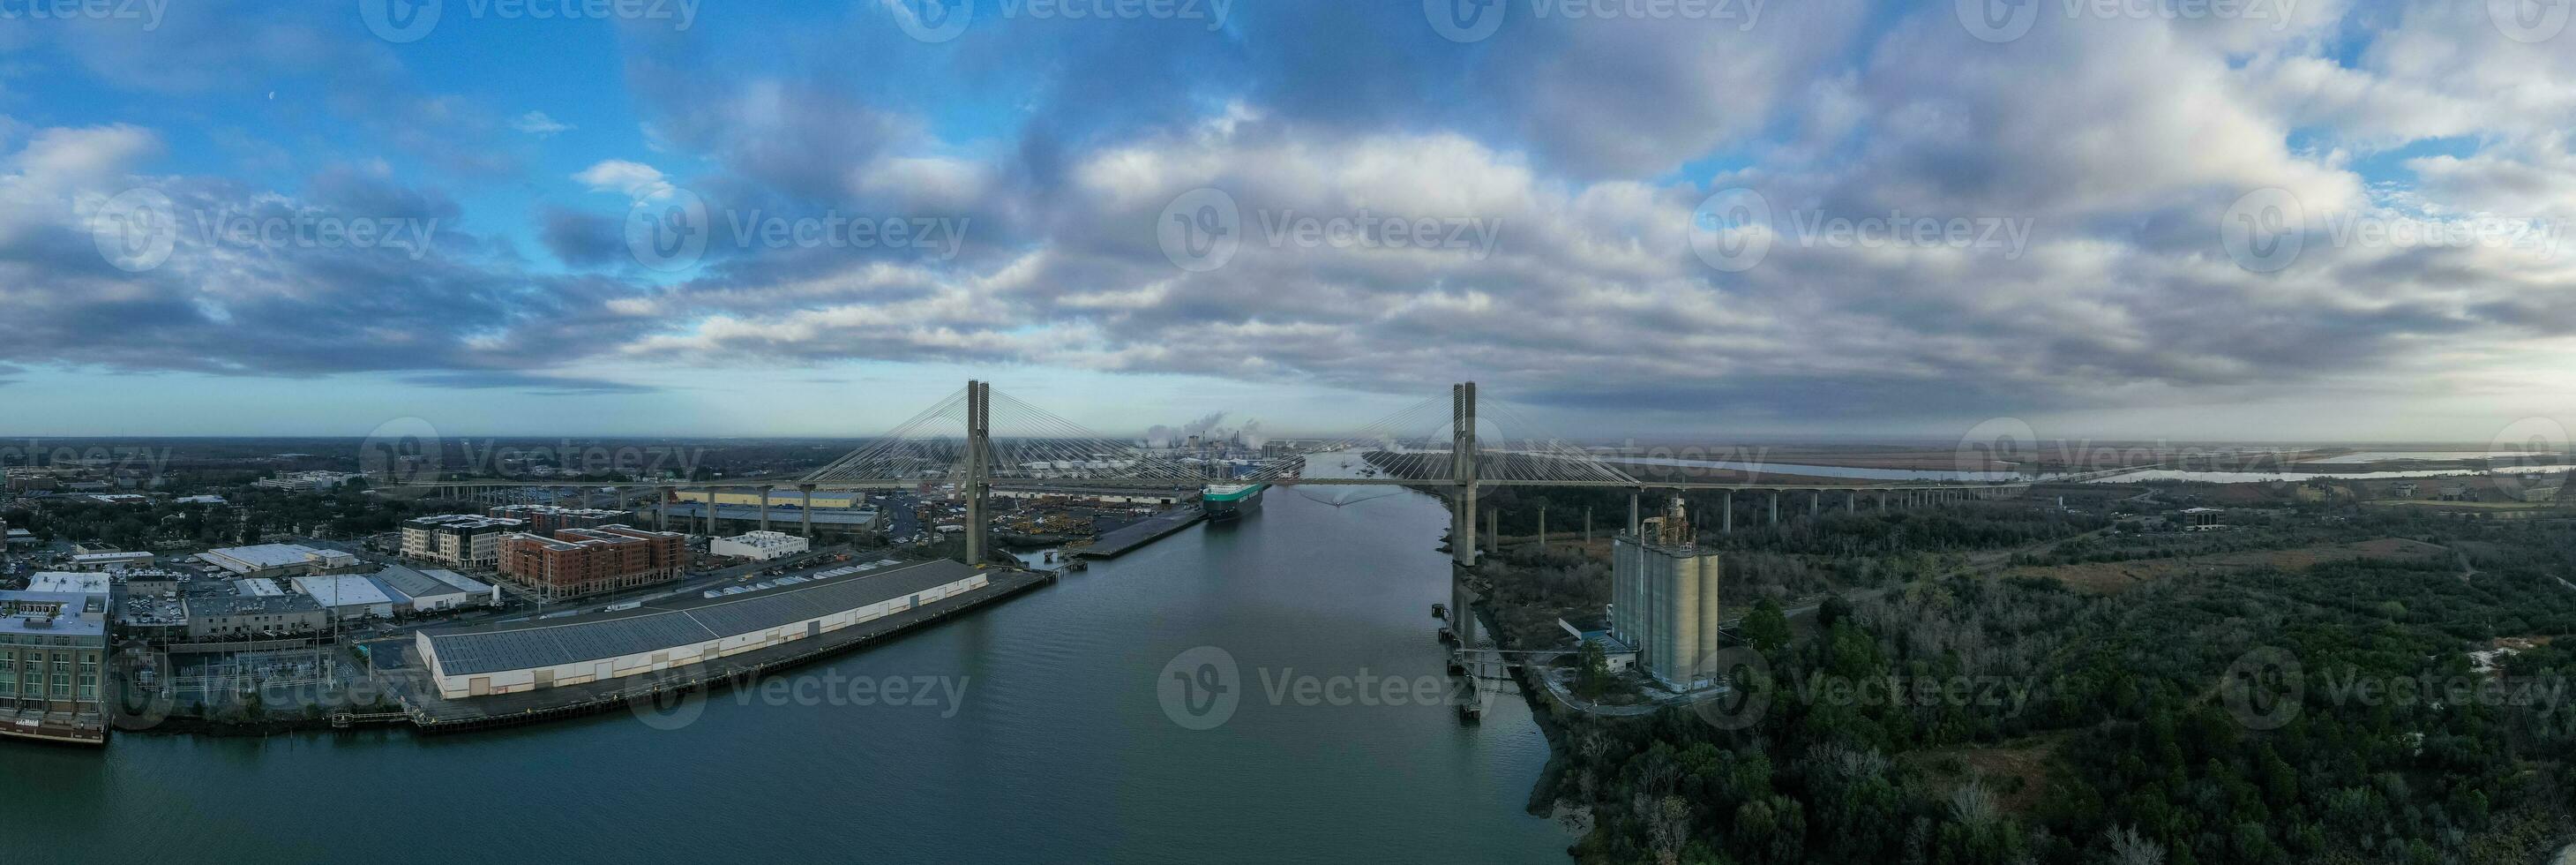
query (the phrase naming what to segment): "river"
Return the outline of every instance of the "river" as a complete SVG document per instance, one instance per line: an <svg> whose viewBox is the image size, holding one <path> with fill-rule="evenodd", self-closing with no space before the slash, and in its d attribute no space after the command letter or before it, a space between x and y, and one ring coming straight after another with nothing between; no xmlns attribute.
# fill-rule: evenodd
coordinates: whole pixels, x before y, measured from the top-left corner
<svg viewBox="0 0 2576 865"><path fill-rule="evenodd" d="M248 861L457 862L975 861L1266 862L1451 861L1564 863L1568 835L1523 806L1548 757L1547 743L1516 695L1493 700L1481 726L1461 726L1447 705L1362 705L1353 695L1363 676L1440 677L1445 665L1428 607L1447 598L1447 564L1435 548L1447 517L1437 500L1410 493L1337 506L1274 488L1261 511L1235 524L1198 526L976 614L795 672L774 694L737 688L670 716L623 713L489 733L424 738L400 731L296 734L255 740L121 734L104 751L0 744L1 827L13 862ZM1237 664L1234 713L1210 730L1183 729L1223 714L1202 701L1169 711L1158 681L1185 651L1193 671L1209 651L1219 647ZM843 688L820 695L833 681L907 682L903 706ZM1317 676L1316 700L1300 700L1304 677Z"/></svg>

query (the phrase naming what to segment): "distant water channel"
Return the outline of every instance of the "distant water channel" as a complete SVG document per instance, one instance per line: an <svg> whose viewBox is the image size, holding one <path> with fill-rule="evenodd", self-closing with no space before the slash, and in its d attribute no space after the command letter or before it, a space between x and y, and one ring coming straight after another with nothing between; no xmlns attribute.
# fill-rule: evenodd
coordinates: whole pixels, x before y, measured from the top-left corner
<svg viewBox="0 0 2576 865"><path fill-rule="evenodd" d="M1233 525L1201 525L978 614L797 672L817 677L964 680L962 701L918 706L741 703L743 692L718 693L694 722L662 730L626 712L535 727L433 738L386 731L233 740L124 734L102 751L0 745L0 789L20 792L3 813L12 862L731 862L968 861L1283 862L1438 861L1564 863L1567 835L1523 808L1549 751L1518 697L1494 700L1481 726L1463 728L1445 706L1271 705L1264 679L1442 675L1430 604L1446 599L1447 566L1435 548L1447 517L1437 501L1412 493L1338 507L1275 489L1261 512ZM1239 665L1240 704L1228 721L1208 731L1184 730L1167 717L1156 683L1175 656L1203 645L1224 648Z"/></svg>

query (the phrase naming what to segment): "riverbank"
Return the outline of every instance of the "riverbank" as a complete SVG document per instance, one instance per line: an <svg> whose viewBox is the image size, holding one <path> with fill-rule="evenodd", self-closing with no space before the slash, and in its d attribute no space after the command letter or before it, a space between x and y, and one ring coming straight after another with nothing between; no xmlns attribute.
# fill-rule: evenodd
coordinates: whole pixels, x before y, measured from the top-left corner
<svg viewBox="0 0 2576 865"><path fill-rule="evenodd" d="M367 861L399 865L491 858L498 837L508 857L581 865L644 861L845 861L856 848L881 861L1109 861L1164 865L1389 861L1564 865L1571 837L1559 823L1523 810L1551 749L1525 702L1495 697L1480 724L1462 727L1445 694L1401 704L1299 700L1298 680L1447 680L1425 611L1448 597L1449 561L1428 548L1447 524L1438 501L1405 495L1338 508L1294 496L1270 496L1260 513L1223 528L1193 527L1015 598L769 678L851 682L936 681L934 701L769 698L768 681L715 698L461 735L422 735L405 726L248 737L124 736L105 749L0 748L0 788L45 790L10 816L81 844L49 846L22 860L87 865L184 855L216 861ZM1233 716L1209 730L1180 727L1157 690L1169 662L1199 647L1223 648L1240 667ZM276 804L310 799L316 783L355 783L365 806L332 811L329 832L312 831L314 812ZM634 823L633 815L671 814L676 790L687 800L681 831ZM1012 831L996 832L974 815L1011 814ZM472 831L422 831L453 820L470 820Z"/></svg>
<svg viewBox="0 0 2576 865"><path fill-rule="evenodd" d="M439 696L414 646L400 640L377 644L370 654L374 675L400 703L413 724L424 733L467 732L574 717L709 692L724 686L753 681L766 674L815 662L1006 599L1058 579L1053 572L991 571L987 587L859 624L782 645L673 669L660 674L508 694L452 699Z"/></svg>

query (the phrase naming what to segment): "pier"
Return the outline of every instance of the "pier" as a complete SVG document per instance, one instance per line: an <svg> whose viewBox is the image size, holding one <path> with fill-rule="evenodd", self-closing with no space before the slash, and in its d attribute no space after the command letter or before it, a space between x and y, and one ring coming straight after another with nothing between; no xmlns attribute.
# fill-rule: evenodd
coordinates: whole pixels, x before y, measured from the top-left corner
<svg viewBox="0 0 2576 865"><path fill-rule="evenodd" d="M454 700L440 697L410 640L391 640L370 644L376 678L398 697L410 722L425 733L463 732L534 723L612 711L632 704L700 692L710 692L727 683L748 683L764 675L827 658L997 602L1056 580L1052 572L988 571L989 584L982 589L788 644L679 668L665 674Z"/></svg>
<svg viewBox="0 0 2576 865"><path fill-rule="evenodd" d="M1117 557L1153 541L1205 520L1205 514L1200 508L1183 505L1138 522L1100 535L1091 546L1069 551L1067 558L1104 559Z"/></svg>

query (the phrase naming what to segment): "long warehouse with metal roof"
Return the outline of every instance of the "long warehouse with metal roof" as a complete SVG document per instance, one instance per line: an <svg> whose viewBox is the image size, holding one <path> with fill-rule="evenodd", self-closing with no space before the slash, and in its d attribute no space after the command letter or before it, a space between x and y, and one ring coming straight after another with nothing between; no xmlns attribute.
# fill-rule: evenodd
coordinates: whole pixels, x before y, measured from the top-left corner
<svg viewBox="0 0 2576 865"><path fill-rule="evenodd" d="M985 587L987 576L958 562L937 560L906 564L887 560L780 578L757 588L708 591L700 596L608 613L418 633L415 644L442 698L455 699L588 683L667 670L809 638Z"/></svg>

